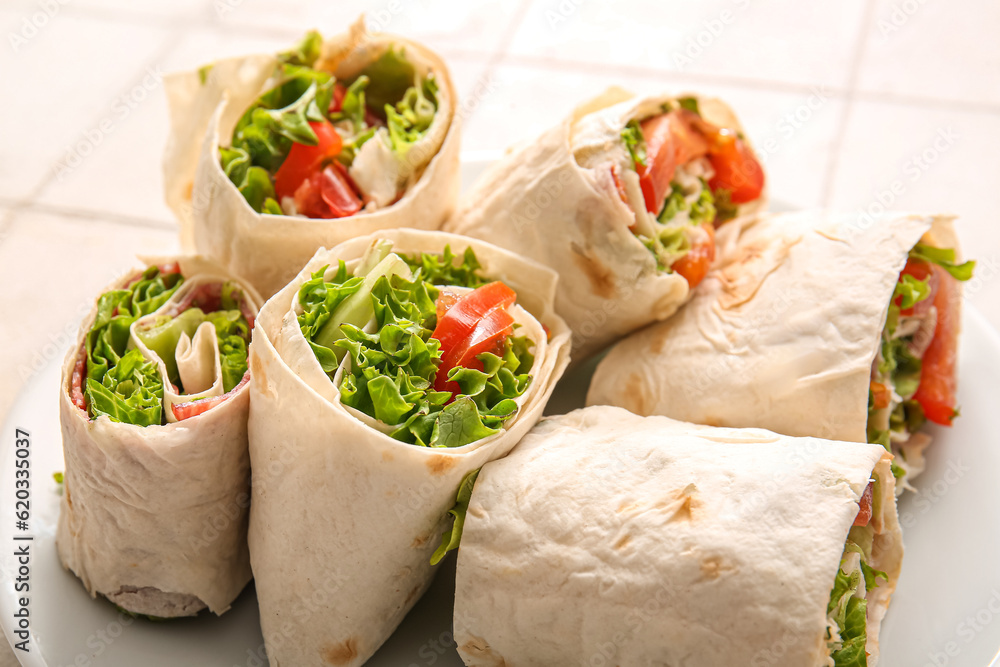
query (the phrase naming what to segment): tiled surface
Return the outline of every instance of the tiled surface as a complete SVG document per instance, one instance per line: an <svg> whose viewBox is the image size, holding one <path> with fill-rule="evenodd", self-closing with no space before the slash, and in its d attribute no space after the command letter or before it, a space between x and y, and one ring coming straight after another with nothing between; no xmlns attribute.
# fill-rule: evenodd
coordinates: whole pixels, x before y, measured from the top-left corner
<svg viewBox="0 0 1000 667"><path fill-rule="evenodd" d="M695 90L724 97L735 107L767 165L772 200L799 206L866 207L900 179L894 207L958 212L960 236L968 254L983 259L982 280L967 289L969 299L1000 328L1000 227L992 218L1000 177L1000 40L995 39L1000 7L994 0L923 1L847 0L838 3L756 0L594 2L586 0L533 0L474 2L415 0L163 0L138 3L127 0L7 0L0 9L0 78L7 96L0 110L0 267L4 312L20 314L0 321L0 416L6 412L23 379L19 371L61 333L73 330L86 302L136 252L163 251L174 243L169 213L161 201L160 158L168 127L162 85L143 81L148 73L191 67L214 57L285 47L308 28L338 31L366 10L369 23L425 42L448 60L466 109L464 147L485 152L534 137L580 101L613 83L637 90ZM938 153L925 170L907 161L925 151ZM82 154L70 170L57 168L75 154Z"/></svg>

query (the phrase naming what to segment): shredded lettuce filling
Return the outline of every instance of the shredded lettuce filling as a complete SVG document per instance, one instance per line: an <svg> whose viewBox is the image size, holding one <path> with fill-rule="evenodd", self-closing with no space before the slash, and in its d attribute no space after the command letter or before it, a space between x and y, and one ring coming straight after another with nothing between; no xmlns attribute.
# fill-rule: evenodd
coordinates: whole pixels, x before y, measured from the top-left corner
<svg viewBox="0 0 1000 667"><path fill-rule="evenodd" d="M315 68L321 54L322 36L313 30L294 48L279 55L273 79L277 83L250 106L236 124L229 147L219 147L221 168L255 211L277 215L285 214L281 204L276 199L273 179L295 143L314 146L320 142L309 122L331 121L344 144L338 154L329 156L349 167L364 144L379 134L400 161L425 134L437 113L437 83L433 75L419 76L402 50L391 47L353 79L342 82L346 88L338 110L331 108L337 83L333 73Z"/></svg>
<svg viewBox="0 0 1000 667"><path fill-rule="evenodd" d="M831 593L827 611L829 628L828 645L836 667L867 667L867 656L865 649L867 642L867 593L876 588L880 579L888 581L887 573L876 570L869 565L874 537L874 530L871 525L851 527Z"/></svg>
<svg viewBox="0 0 1000 667"><path fill-rule="evenodd" d="M516 399L530 386L533 342L522 336L508 336L498 354L486 353L478 355L484 370L460 367L450 370L448 378L458 384L460 392L435 391L434 382L442 356L439 341L431 337L437 322L436 300L440 292L435 283L474 288L486 281L478 274L479 263L470 248L459 263L448 248L442 255L422 254L405 259L389 252L390 243L372 256L366 255L353 276L342 261L330 278L326 267L316 272L299 290L299 326L325 372L335 381L341 368L338 387L342 403L382 423L390 436L405 443L433 447L460 447L498 432L518 410Z"/></svg>
<svg viewBox="0 0 1000 667"><path fill-rule="evenodd" d="M690 171L687 165L678 165L669 192L656 218L651 220L652 230L636 229L635 234L655 258L658 270L669 272L673 264L685 256L694 244L695 236L704 232L698 228L703 224L710 224L721 218L716 203L716 197L703 176ZM620 134L628 153L632 169L638 172L647 166L647 151L646 144L639 122L631 119ZM698 113L697 102L694 98L685 98L678 101L680 107ZM724 198L728 203L728 192L721 191ZM668 105L663 111L671 111Z"/></svg>
<svg viewBox="0 0 1000 667"><path fill-rule="evenodd" d="M155 364L145 359L138 350L128 350L129 328L135 320L156 310L166 302L183 282L183 277L178 273L162 274L156 266L147 269L135 283L123 289L106 292L98 300L96 319L85 339L85 350L87 358L86 378L83 384L83 392L90 417L95 418L103 414L116 421L138 425L160 424L162 419L163 384Z"/></svg>
<svg viewBox="0 0 1000 667"><path fill-rule="evenodd" d="M878 407L873 389L869 390L867 433L869 442L881 444L889 451L893 451L892 443L903 443L922 428L926 420L920 404L912 399L920 385L923 350L927 349L918 339L929 334L920 327L923 316L902 317L901 313L932 297L928 279L921 279L902 273L891 298L880 346L872 371L872 382L886 387L890 394L889 405ZM910 258L938 264L957 280L964 281L971 279L975 263L971 260L961 264L955 264L955 250L935 248L919 242L909 253ZM893 460L892 470L896 479L904 479L906 468ZM905 449L897 448L896 454L902 454L905 463Z"/></svg>
<svg viewBox="0 0 1000 667"><path fill-rule="evenodd" d="M97 318L86 338L87 374L83 389L89 416L95 418L104 414L114 421L142 426L163 424L164 381L155 362L145 358L139 349L130 346L130 327L136 320L157 310L172 296L185 280L179 273L163 273L155 266L146 270L137 282L125 289L106 292L99 298ZM221 288L221 310L205 313L199 308L190 308L175 316L159 315L137 334L146 346L163 360L168 376L166 380L183 392L175 356L176 349L182 334L192 338L200 323L210 322L215 330L219 349L224 391L228 392L240 382L247 370L247 347L250 337L249 325L241 310L242 291L235 284L227 282Z"/></svg>

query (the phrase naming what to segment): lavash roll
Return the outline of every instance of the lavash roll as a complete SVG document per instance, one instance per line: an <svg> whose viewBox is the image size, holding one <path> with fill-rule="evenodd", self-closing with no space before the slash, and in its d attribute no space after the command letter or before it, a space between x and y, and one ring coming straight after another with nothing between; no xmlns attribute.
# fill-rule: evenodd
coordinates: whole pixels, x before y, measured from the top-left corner
<svg viewBox="0 0 1000 667"><path fill-rule="evenodd" d="M379 648L430 584L435 571L429 561L449 521L447 516L462 477L489 461L505 455L539 418L554 386L568 362L569 331L553 307L557 276L550 270L487 243L444 233L399 229L348 241L330 250L320 250L295 279L264 305L251 347L252 405L249 426L253 489L249 538L262 630L273 667L350 666L362 664ZM496 434L455 449L422 447L397 441L356 417L340 402L338 389L323 370L300 330L294 307L300 287L318 269L345 259L350 270L375 238L392 240L394 253L441 253L448 245L460 257L467 247L474 249L484 276L504 282L516 291L518 307L549 329L549 340L537 341L531 382L515 416Z"/></svg>
<svg viewBox="0 0 1000 667"><path fill-rule="evenodd" d="M421 73L432 71L436 77L438 109L426 136L407 153L407 161L418 160L414 181L399 200L387 207L338 219L314 219L256 213L220 167L219 145L228 145L234 128L246 109L264 92L279 60L272 54L259 54L216 61L205 76L204 70L171 74L165 78L172 125L163 164L166 201L180 221L182 247L209 257L251 282L266 299L292 279L319 247L331 247L346 240L396 226L436 230L450 214L458 197L460 128L457 94L446 63L427 47L399 36L367 32L361 19L347 31L324 41L317 68L332 70L338 79L352 77L392 46L404 48L407 57Z"/></svg>

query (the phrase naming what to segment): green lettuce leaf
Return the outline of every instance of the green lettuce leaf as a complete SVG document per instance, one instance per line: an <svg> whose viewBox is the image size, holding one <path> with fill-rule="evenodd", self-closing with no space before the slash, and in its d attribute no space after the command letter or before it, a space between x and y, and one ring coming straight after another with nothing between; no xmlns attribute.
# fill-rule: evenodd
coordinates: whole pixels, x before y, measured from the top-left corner
<svg viewBox="0 0 1000 667"><path fill-rule="evenodd" d="M433 385L441 360L440 341L430 337L437 322L436 301L439 291L424 275L425 270L433 276L477 284L486 281L475 272L479 269L474 254L466 253L460 265L449 249L437 256L409 257L409 265L416 268L409 279L400 271L382 271L387 261L399 256L387 255L388 248L377 249L375 255L363 257L359 273L369 272L363 277L349 275L343 262L331 280L324 279L325 269L314 274L300 289L299 300L303 310L298 323L325 372L334 376L345 354L352 360L340 379L341 402L395 428L390 436L418 446L459 447L497 432L517 411L516 398L525 392L531 381L530 375L516 370L531 370L533 342L521 337L508 337L501 354L479 354L485 370L454 368L449 375L462 389L457 395L436 391ZM373 333L367 333L361 328L373 317L376 325ZM328 334L331 328L339 333L338 338Z"/></svg>
<svg viewBox="0 0 1000 667"><path fill-rule="evenodd" d="M640 166L645 166L647 158L645 141L639 123L635 120L630 120L621 133L622 138L630 156L633 170L635 170Z"/></svg>
<svg viewBox="0 0 1000 667"><path fill-rule="evenodd" d="M405 156L412 146L422 138L432 123L437 109L436 93L437 87L434 77L428 77L423 83L408 88L401 99L395 105L385 104L385 112L391 148L400 156Z"/></svg>
<svg viewBox="0 0 1000 667"><path fill-rule="evenodd" d="M366 90L367 103L377 113L381 112L387 105L394 105L401 100L409 88L414 85L416 78L416 72L412 64L408 61L402 48L398 49L390 46L383 54L364 69L361 74L368 77L370 81Z"/></svg>
<svg viewBox="0 0 1000 667"><path fill-rule="evenodd" d="M322 35L317 31L313 30L308 32L296 46L289 50L278 54L278 58L281 63L307 67L312 67L320 55L322 44Z"/></svg>
<svg viewBox="0 0 1000 667"><path fill-rule="evenodd" d="M239 309L217 311L206 314L205 320L211 322L215 328L220 354L221 368L224 392L228 393L240 382L248 369L248 344L250 337L249 324Z"/></svg>
<svg viewBox="0 0 1000 667"><path fill-rule="evenodd" d="M414 274L419 270L421 278L425 281L437 286L458 286L470 288L476 288L488 283L479 273L481 266L471 246L466 248L460 262L455 261L459 259L447 244L442 254L424 253L417 255L401 255L402 259L409 265Z"/></svg>
<svg viewBox="0 0 1000 667"><path fill-rule="evenodd" d="M147 321L136 327L136 335L152 352L156 353L165 364L170 382L180 387L180 379L175 358L176 347L183 333L192 339L197 329L205 320L204 312L197 308L191 308L174 317L166 315L157 316L149 328L141 328Z"/></svg>
<svg viewBox="0 0 1000 667"><path fill-rule="evenodd" d="M365 127L366 98L365 89L370 82L369 76L361 75L347 87L341 105L341 111L331 114L330 119L334 122L345 120L350 121L356 129Z"/></svg>
<svg viewBox="0 0 1000 667"><path fill-rule="evenodd" d="M964 281L971 279L976 262L970 260L960 264L955 264L956 253L954 249L936 248L919 242L910 252L910 257L930 262L939 265L957 280Z"/></svg>
<svg viewBox="0 0 1000 667"><path fill-rule="evenodd" d="M679 98L677 101L679 107L692 112L699 116L701 115L700 112L697 98L691 97L687 97L683 98Z"/></svg>
<svg viewBox="0 0 1000 667"><path fill-rule="evenodd" d="M106 415L113 421L143 426L161 424L162 415L163 384L156 366L153 362L146 360L138 349L132 349L120 358L116 364L105 373L101 383L89 377L86 382L86 391L87 401L92 417Z"/></svg>
<svg viewBox="0 0 1000 667"><path fill-rule="evenodd" d="M115 400L108 395L110 387L117 388L122 383L121 374L105 381L107 373L119 364L126 352L129 338L129 327L137 319L156 310L166 302L183 282L183 278L179 273L163 274L154 266L145 270L138 280L127 288L109 291L99 297L95 320L85 339L85 350L87 357L87 380L83 388L89 414L93 417L113 411L127 417L131 408L114 410ZM95 393L101 394L101 412L94 409ZM138 390L139 384L123 384L120 391L132 387ZM136 413L136 419L144 423L148 415ZM150 383L147 389L151 394L157 393ZM135 370L134 363L130 370ZM148 386L144 381L141 386Z"/></svg>
<svg viewBox="0 0 1000 667"><path fill-rule="evenodd" d="M701 178L702 188L696 200L692 202L688 201L679 183L675 182L671 183L671 191L658 217L658 221L665 224L671 220L681 211L688 211L691 225L699 225L714 222L716 215L716 210L714 204L714 197L707 183Z"/></svg>
<svg viewBox="0 0 1000 667"><path fill-rule="evenodd" d="M442 541L431 557L430 565L437 565L447 553L459 547L463 531L465 518L474 488L480 469L476 469L467 474L462 480L457 491L455 504L448 512L454 519L452 527L442 535Z"/></svg>

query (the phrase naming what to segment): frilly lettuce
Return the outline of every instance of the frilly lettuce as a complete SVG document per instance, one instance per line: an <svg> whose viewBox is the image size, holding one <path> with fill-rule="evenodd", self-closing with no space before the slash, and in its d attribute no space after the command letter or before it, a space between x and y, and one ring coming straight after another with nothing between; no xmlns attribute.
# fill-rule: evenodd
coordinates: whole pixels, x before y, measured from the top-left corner
<svg viewBox="0 0 1000 667"><path fill-rule="evenodd" d="M138 280L128 288L106 292L99 298L95 321L85 339L85 350L87 357L87 378L84 384L84 394L90 416L95 417L105 413L115 420L142 425L159 422L159 402L154 415L151 396L162 395L162 382L151 363L126 352L129 340L129 328L136 319L154 311L164 304L183 282L183 278L179 273L162 274L156 266L147 269ZM129 362L108 378L109 372L121 364L124 357L131 355Z"/></svg>
<svg viewBox="0 0 1000 667"><path fill-rule="evenodd" d="M443 255L411 257L406 261L416 269L411 277L395 272L378 275L369 290L364 289L368 276L349 276L342 261L331 280L324 279L325 268L318 271L300 288L299 301L303 311L299 318L300 327L325 372L334 377L344 355L350 355L350 363L340 378L341 402L395 428L389 435L403 442L432 447L459 447L496 433L517 411L515 399L526 391L531 379L527 373L516 374L519 369L530 369L533 359L529 350L532 343L524 338L508 338L501 355L479 354L484 369L453 368L448 377L460 386L460 394L436 391L433 385L441 358L440 342L430 337L437 322L436 301L440 290L432 283L445 277L459 286L475 286L483 282L474 254L465 253L463 263L454 267L454 256L448 248ZM370 300L370 318L346 322L340 311L354 308L358 297ZM376 326L371 334L362 330L372 317ZM340 337L327 335L330 326L337 323ZM423 275L425 265L430 276Z"/></svg>

